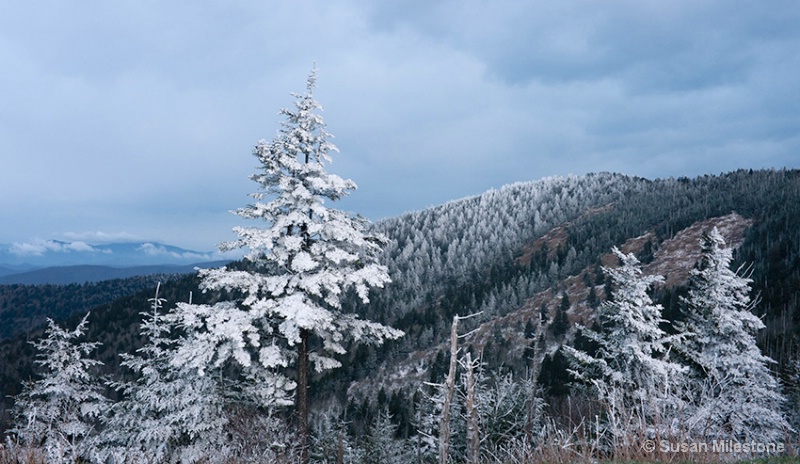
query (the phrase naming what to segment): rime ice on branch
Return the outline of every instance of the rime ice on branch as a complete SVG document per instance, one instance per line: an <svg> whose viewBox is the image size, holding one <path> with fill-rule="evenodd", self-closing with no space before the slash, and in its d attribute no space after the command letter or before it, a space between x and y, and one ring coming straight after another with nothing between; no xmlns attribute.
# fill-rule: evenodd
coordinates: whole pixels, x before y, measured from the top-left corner
<svg viewBox="0 0 800 464"><path fill-rule="evenodd" d="M386 239L366 232L367 220L329 207L328 203L344 197L356 188L355 183L326 172L326 164L331 162L330 153L337 151L318 111L322 109L313 96L317 74L313 70L308 79L306 94L293 94L296 100L294 109L284 109L279 113L286 118L272 142L260 141L252 152L260 162L260 171L250 177L260 188L252 195L254 202L235 211L242 218L259 221L260 226L234 228L239 240L221 245L222 250L246 249L245 262L240 268L226 267L201 272L205 290L224 290L242 297L234 302L226 301L202 308L180 305L188 323L206 331L194 348L197 353L183 352L187 362L218 365L231 358L246 368L269 373L276 385L289 386L280 370L294 364L297 375L297 403L300 433L306 436L308 415L306 393L310 362L317 372L340 366L334 355L345 354L345 341L377 343L402 336L402 332L374 322L363 320L343 308L342 299L351 288L362 302L367 302L370 288L383 286L390 281L386 267L376 261Z"/></svg>
<svg viewBox="0 0 800 464"><path fill-rule="evenodd" d="M762 354L756 343L756 333L765 327L761 319L752 313L754 303L750 297L750 280L731 269L732 251L726 244L716 227L701 238L701 257L698 267L692 270L688 295L683 301L686 311L686 322L679 327L690 335L675 347L690 363L692 374L690 380L693 396L692 414L687 424L691 433L712 440L735 440L739 441L774 442L782 438L790 427L781 413L785 399L776 380L771 373L768 366L773 360Z"/></svg>
<svg viewBox="0 0 800 464"><path fill-rule="evenodd" d="M88 440L95 432L94 425L107 408L107 399L102 395L100 382L92 375L92 368L103 363L86 357L100 344L92 342L77 342L86 332L88 313L73 331L60 328L53 320L48 319L48 326L42 339L33 343L38 352L36 363L45 369L41 379L26 384L22 393L17 396L14 413L14 428L10 431L23 446L44 449L49 462L75 462L89 454Z"/></svg>
<svg viewBox="0 0 800 464"><path fill-rule="evenodd" d="M571 371L574 376L587 382L602 401L608 412L601 431L608 432L615 445L627 445L626 440L638 433L651 433L661 425L670 425L670 420L681 408L680 388L684 368L667 358L670 339L660 326L663 322L661 305L655 304L647 293L651 285L664 279L660 276L643 276L639 260L633 254L624 254L615 247L612 251L620 261L620 267L602 269L613 281L613 299L604 302L598 310L597 316L601 331L582 328L584 335L598 344L598 349L595 357L572 347L566 347L573 367Z"/></svg>
<svg viewBox="0 0 800 464"><path fill-rule="evenodd" d="M198 371L189 365L173 366L172 361L178 343L188 338L175 339L175 323L170 315L163 313L162 306L165 300L158 296L160 284L151 300L151 312L144 313L140 333L147 341L135 354L121 353L122 364L138 375L135 381L114 382L110 385L125 395L122 400L112 405L99 440L98 457L104 462L144 463L149 462L201 462L206 459L222 460L226 450L225 429L227 423L223 410L223 398L216 380L212 376L199 375Z"/></svg>

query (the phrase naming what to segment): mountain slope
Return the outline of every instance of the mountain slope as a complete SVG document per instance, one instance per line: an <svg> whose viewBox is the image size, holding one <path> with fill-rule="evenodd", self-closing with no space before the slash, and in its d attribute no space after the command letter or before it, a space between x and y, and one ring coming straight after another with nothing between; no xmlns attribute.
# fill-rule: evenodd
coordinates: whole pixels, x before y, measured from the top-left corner
<svg viewBox="0 0 800 464"><path fill-rule="evenodd" d="M541 346L535 362L540 364L546 356L552 356L564 342L574 339L578 325L590 327L594 321L594 309L589 296L590 291L596 292L597 306L603 299L603 285L596 285L596 266L591 265L528 298L516 309L502 316L488 318L467 333L459 342L468 352L479 353L495 368L504 365L509 368L524 370L532 361L534 340L530 333L531 327L537 328L539 333L545 335L545 346ZM680 231L673 237L659 244L649 263L642 268L645 275L661 275L667 277L658 291L672 290L686 284L690 272L700 255L699 241L703 232L717 227L730 246L739 249L752 222L733 212L726 216L700 221ZM351 385L349 393L353 396L362 396L382 386L392 388L418 388L429 379L429 373L437 361L437 355L449 351L449 340L443 340L431 347L413 351L380 371L365 381ZM618 247L624 252L642 256L654 236L651 231L641 236L629 239ZM538 249L565 235L568 224L555 228L526 248L526 253ZM571 303L566 311L568 323L567 334L553 335L560 304L565 294ZM617 265L613 253L606 253L598 257L603 266L613 267Z"/></svg>
<svg viewBox="0 0 800 464"><path fill-rule="evenodd" d="M441 382L448 353L442 349L453 316L481 312L480 318L463 321L463 333L483 326L480 332L491 335L491 342L476 342L474 349L484 348L483 359L489 370L511 370L522 376L530 364L516 355L536 337L522 333L535 330L535 317L542 312L551 325L566 293L569 323L588 319L588 283L594 287L595 298L601 298L605 290L600 266L610 264L605 260L612 246L625 246L638 251L651 272L668 274L668 286L656 290L654 297L664 305L666 318L680 317L678 297L683 290L681 285L699 249L696 239L703 228L715 223L730 228L730 240L738 245L735 266L745 265L753 279L753 296L761 296L756 311L769 327L758 336L765 353L779 362L775 367L785 379L800 350L800 170L742 171L696 178L650 180L605 174L518 184L478 196L395 218L378 224L394 243L385 256L394 282L385 292L377 292L370 307L359 308L366 317L389 322L408 333L404 339L374 352L367 348L349 358L356 366L367 361L373 369L346 368L332 376L330 382L356 381L351 391L395 391L407 398L413 393L412 385L399 380L408 377ZM565 339L545 325L546 346L552 354ZM372 377L366 390L357 387L369 373L375 371L385 361L386 383Z"/></svg>
<svg viewBox="0 0 800 464"><path fill-rule="evenodd" d="M406 337L377 348L370 346L353 347L342 359L343 367L314 380L310 392L319 404L348 403L348 421L368 424L375 410L388 406L397 426L409 433L416 388L420 381L441 381L449 355L443 348L453 316L481 312L481 316L463 322L462 333L478 330L462 342L477 354L482 352L487 371L510 371L521 377L531 368L532 341L542 339L540 380L551 385L563 384L563 366L558 366L558 346L576 335L575 322L591 323L592 309L607 291L600 266L614 264L607 259L612 245L637 253L649 272L667 274L666 286L655 290L655 298L664 305L666 318L680 317L678 299L686 276L699 250L696 237L709 226L720 226L729 242L737 245L736 265L745 264L752 274L754 293L761 296L756 310L768 327L760 336L761 349L779 362L775 368L784 374L800 349L800 170L736 171L718 176L651 180L606 173L514 184L473 197L389 219L373 226L391 240L382 258L394 282L385 289L370 293L370 305L357 304L355 297L346 302L363 316L405 330ZM118 363L116 353L136 349L136 320L148 297L146 292L93 310L90 336L104 343L101 357L110 373ZM31 372L30 361L23 360L24 340L19 338L0 344L0 356L17 360L2 382L7 386L15 382L12 376ZM192 291L199 298L214 300L216 295L197 293L197 281L187 277L162 286L170 304L187 299ZM566 316L566 329L553 327L562 310ZM536 322L542 314L546 323L539 329Z"/></svg>
<svg viewBox="0 0 800 464"><path fill-rule="evenodd" d="M491 315L514 309L522 300L597 262L600 256L631 238L651 234L651 242L662 242L695 222L736 213L755 223L744 248L757 273L767 272L772 263L765 254L777 246L794 259L800 236L791 226L798 221L800 190L798 171L742 171L721 176L706 176L696 179L668 179L652 181L611 174L601 174L512 185L483 195L385 221L377 225L392 241L385 258L394 282L387 290L375 294L380 303L374 304L391 320L402 320L409 313L419 314L435 307L440 318L449 319L453 314L483 310Z"/></svg>

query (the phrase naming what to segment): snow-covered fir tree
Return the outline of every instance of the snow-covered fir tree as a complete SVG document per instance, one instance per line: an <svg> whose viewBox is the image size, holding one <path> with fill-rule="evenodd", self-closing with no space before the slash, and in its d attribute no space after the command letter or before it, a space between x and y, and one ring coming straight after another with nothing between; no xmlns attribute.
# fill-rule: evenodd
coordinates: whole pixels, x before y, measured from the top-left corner
<svg viewBox="0 0 800 464"><path fill-rule="evenodd" d="M403 464L414 461L415 457L410 449L408 449L403 441L395 439L396 427L391 421L391 417L387 409L382 409L376 416L367 432L361 441L361 445L362 451L360 463L365 464L379 463L386 464Z"/></svg>
<svg viewBox="0 0 800 464"><path fill-rule="evenodd" d="M402 332L377 323L361 319L343 307L342 300L350 288L361 301L367 302L370 288L383 286L390 281L386 267L376 262L385 240L366 231L367 221L328 206L328 202L339 200L356 188L356 184L325 171L336 147L331 143L313 93L317 76L314 69L308 78L306 94L295 94L295 108L280 110L285 119L276 137L270 142L260 140L253 152L261 165L260 171L250 177L259 187L252 203L235 212L244 219L260 221L260 226L234 228L239 240L222 245L222 250L247 249L243 266L201 271L202 287L207 290L226 290L242 298L202 308L178 305L190 324L204 325L206 331L193 348L200 351L185 350L181 362L202 359L205 363L221 364L231 357L243 366L266 371L279 390L288 383L279 370L291 366L296 374L296 402L299 440L305 451L308 437L308 404L307 391L311 365L318 372L340 366L334 356L344 354L347 340L378 343L401 336Z"/></svg>
<svg viewBox="0 0 800 464"><path fill-rule="evenodd" d="M315 464L329 464L338 463L353 464L363 461L363 450L357 445L357 440L351 437L347 430L348 424L341 412L334 408L324 412L317 412L313 414L311 419L313 432L311 436L310 455L311 462Z"/></svg>
<svg viewBox="0 0 800 464"><path fill-rule="evenodd" d="M9 432L13 434L22 446L43 449L49 462L74 462L90 453L89 439L95 432L95 424L107 408L107 399L103 396L101 384L90 371L101 362L86 357L97 348L98 343L78 341L87 329L88 313L73 331L60 328L53 320L48 319L48 326L42 339L33 343L38 352L36 363L43 368L42 378L34 382L26 383L23 390L15 399L14 426Z"/></svg>
<svg viewBox="0 0 800 464"><path fill-rule="evenodd" d="M479 462L501 461L502 450L523 446L524 443L535 444L544 425L542 419L544 403L534 382L527 379L515 380L512 374L494 375L489 379L482 372L478 377L477 391L476 393L480 427L481 449L482 456Z"/></svg>
<svg viewBox="0 0 800 464"><path fill-rule="evenodd" d="M754 304L750 297L750 279L741 276L731 268L732 250L725 245L724 239L716 227L701 238L701 261L691 272L689 295L683 300L687 318L681 329L690 335L675 345L678 351L690 362L694 405L688 424L690 434L707 439L767 442L774 442L783 437L789 425L781 413L784 400L778 383L767 366L775 362L762 354L756 343L756 333L766 326L752 311Z"/></svg>
<svg viewBox="0 0 800 464"><path fill-rule="evenodd" d="M635 434L664 433L681 407L681 387L684 367L667 359L669 337L659 326L664 322L661 305L654 304L647 292L651 285L664 279L660 276L643 275L638 259L633 254L624 254L614 246L613 252L620 262L618 268L604 268L613 285L612 300L603 302L596 316L602 330L596 331L581 327L584 335L597 343L598 349L594 356L573 347L565 347L573 367L571 371L577 378L588 382L605 408L606 414L603 431L609 434L612 446L627 446Z"/></svg>
<svg viewBox="0 0 800 464"><path fill-rule="evenodd" d="M175 462L188 463L211 459L218 460L224 457L227 445L224 441L226 420L223 411L223 401L217 382L211 375L199 375L198 370L190 366L175 366L171 364L179 339L169 336L175 332L174 322L162 311L163 299L159 298L157 288L155 297L151 299L151 312L142 314L141 334L146 338L145 345L134 354L121 354L122 364L139 376L135 381L110 384L124 394L123 399L112 406L104 421L104 429L98 440L97 455L104 462L132 463L137 462Z"/></svg>
<svg viewBox="0 0 800 464"><path fill-rule="evenodd" d="M443 412L444 396L445 394L443 384L436 384L426 383L420 386L419 393L419 401L415 404L414 413L413 425L417 432L413 445L416 455L421 457L424 462L432 462L436 460L439 447L439 431L440 419Z"/></svg>

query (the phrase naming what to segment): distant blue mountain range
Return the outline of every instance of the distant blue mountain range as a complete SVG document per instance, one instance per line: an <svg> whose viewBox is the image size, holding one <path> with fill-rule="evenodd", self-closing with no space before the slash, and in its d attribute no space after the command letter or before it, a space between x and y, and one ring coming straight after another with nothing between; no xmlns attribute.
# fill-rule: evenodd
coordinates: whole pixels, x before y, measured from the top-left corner
<svg viewBox="0 0 800 464"><path fill-rule="evenodd" d="M0 285L22 284L27 285L41 285L46 284L63 285L77 283L97 282L115 279L122 279L131 277L158 274L187 274L195 272L197 268L215 268L226 264L230 261L216 261L186 265L160 265L129 267L119 268L106 266L86 265L49 267L20 273L13 273L5 275L0 275Z"/></svg>
<svg viewBox="0 0 800 464"><path fill-rule="evenodd" d="M0 244L0 284L19 283L39 284L44 283L80 283L158 273L190 273L195 266L204 267L214 267L239 257L224 254L217 252L200 252L154 242L138 242L103 244L91 244L80 241L71 242L54 240L38 240L28 243Z"/></svg>

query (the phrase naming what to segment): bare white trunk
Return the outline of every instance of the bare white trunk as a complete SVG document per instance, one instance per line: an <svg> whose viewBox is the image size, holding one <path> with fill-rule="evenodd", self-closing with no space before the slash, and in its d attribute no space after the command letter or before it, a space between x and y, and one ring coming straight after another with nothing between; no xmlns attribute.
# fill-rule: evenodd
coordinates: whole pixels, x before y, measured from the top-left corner
<svg viewBox="0 0 800 464"><path fill-rule="evenodd" d="M478 464L480 461L480 437L478 419L476 385L476 381L474 371L474 366L471 357L471 353L467 352L465 357L466 371L466 401L467 423L467 462L470 464Z"/></svg>
<svg viewBox="0 0 800 464"><path fill-rule="evenodd" d="M450 426L450 411L454 395L456 370L458 359L458 336L457 332L458 320L458 316L454 316L451 331L451 339L450 362L448 375L445 385L445 396L442 408L442 414L440 424L439 447L439 464L448 464L451 433Z"/></svg>

